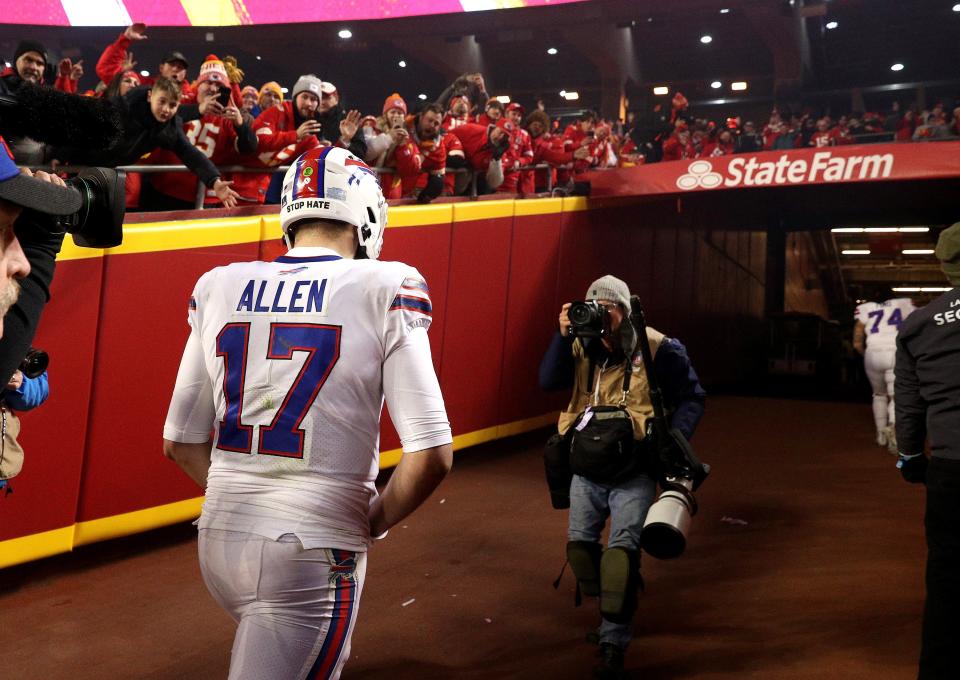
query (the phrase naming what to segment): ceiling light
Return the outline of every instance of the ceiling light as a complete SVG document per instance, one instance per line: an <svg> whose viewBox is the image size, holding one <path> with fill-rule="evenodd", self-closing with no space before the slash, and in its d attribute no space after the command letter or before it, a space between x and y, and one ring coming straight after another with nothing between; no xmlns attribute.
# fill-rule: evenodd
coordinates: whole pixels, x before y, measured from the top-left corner
<svg viewBox="0 0 960 680"><path fill-rule="evenodd" d="M566 96L566 92L565 90L561 90L559 93L559 94L561 97L565 97Z"/></svg>
<svg viewBox="0 0 960 680"><path fill-rule="evenodd" d="M929 232L929 227L902 227L898 230L903 233L925 233Z"/></svg>
<svg viewBox="0 0 960 680"><path fill-rule="evenodd" d="M147 70L141 70L140 73L140 75L144 77L148 77L150 74L151 73Z"/></svg>
<svg viewBox="0 0 960 680"><path fill-rule="evenodd" d="M260 61L261 60L261 56L260 55L256 55L256 60Z"/></svg>
<svg viewBox="0 0 960 680"><path fill-rule="evenodd" d="M838 22L834 20L835 21L830 21L825 24L827 25L825 25L828 30L832 30L837 28L839 24L838 23Z"/></svg>
<svg viewBox="0 0 960 680"><path fill-rule="evenodd" d="M735 91L743 91L747 90L747 83L743 81L731 82L731 89Z"/></svg>
<svg viewBox="0 0 960 680"><path fill-rule="evenodd" d="M712 36L708 35L705 35L701 36L700 41L703 44L707 44L711 43L713 39Z"/></svg>
<svg viewBox="0 0 960 680"><path fill-rule="evenodd" d="M869 227L865 228L861 227L849 227L847 228L833 228L830 232L837 233L862 233L866 232L875 233L888 233L892 232L907 233L929 233L930 227Z"/></svg>
<svg viewBox="0 0 960 680"><path fill-rule="evenodd" d="M895 63L891 65L890 69L893 71L898 72L903 70L905 66L901 63Z"/></svg>
<svg viewBox="0 0 960 680"><path fill-rule="evenodd" d="M669 88L666 86L657 86L653 88L653 93L656 95L665 95L669 93Z"/></svg>
<svg viewBox="0 0 960 680"><path fill-rule="evenodd" d="M728 14L730 11L730 9L728 8L723 8L718 11L722 14Z"/></svg>
<svg viewBox="0 0 960 680"><path fill-rule="evenodd" d="M960 4L956 4L952 7L952 11L956 12L960 12Z"/></svg>
<svg viewBox="0 0 960 680"><path fill-rule="evenodd" d="M840 252L844 255L870 255L872 252L868 249L845 249Z"/></svg>
<svg viewBox="0 0 960 680"><path fill-rule="evenodd" d="M954 289L951 287L922 287L920 292L948 292Z"/></svg>
<svg viewBox="0 0 960 680"><path fill-rule="evenodd" d="M950 287L895 287L891 289L894 292L923 292L927 293L940 292L947 292L954 289Z"/></svg>
<svg viewBox="0 0 960 680"><path fill-rule="evenodd" d="M422 93L418 95L418 99L422 100L426 100L427 99L427 95Z"/></svg>
<svg viewBox="0 0 960 680"><path fill-rule="evenodd" d="M934 249L905 249L900 252L905 255L930 255L935 253Z"/></svg>
<svg viewBox="0 0 960 680"><path fill-rule="evenodd" d="M833 233L863 233L864 229L862 228L834 228L830 230Z"/></svg>
<svg viewBox="0 0 960 680"><path fill-rule="evenodd" d="M710 87L714 89L718 89L722 87L722 83L719 81L715 81L711 82Z"/></svg>
<svg viewBox="0 0 960 680"><path fill-rule="evenodd" d="M547 54L550 55L555 55L559 52L558 51L555 47L551 47L547 49Z"/></svg>
<svg viewBox="0 0 960 680"><path fill-rule="evenodd" d="M289 91L289 89L285 87L281 87L281 91L283 94L287 94Z"/></svg>
<svg viewBox="0 0 960 680"><path fill-rule="evenodd" d="M404 61L406 60L401 60L398 62L398 66L401 68L405 68L407 65L408 64Z"/></svg>
<svg viewBox="0 0 960 680"><path fill-rule="evenodd" d="M579 93L576 91L570 91L565 93L564 98L567 100L578 100L579 98Z"/></svg>
<svg viewBox="0 0 960 680"><path fill-rule="evenodd" d="M342 39L349 39L353 36L352 32L348 29L342 29L338 32L338 36Z"/></svg>
<svg viewBox="0 0 960 680"><path fill-rule="evenodd" d="M502 104L508 104L511 102L511 98L507 95L499 95L494 98Z"/></svg>
<svg viewBox="0 0 960 680"><path fill-rule="evenodd" d="M862 231L869 233L894 233L898 232L898 227L867 227Z"/></svg>
<svg viewBox="0 0 960 680"><path fill-rule="evenodd" d="M922 287L895 287L890 289L894 292L920 292Z"/></svg>

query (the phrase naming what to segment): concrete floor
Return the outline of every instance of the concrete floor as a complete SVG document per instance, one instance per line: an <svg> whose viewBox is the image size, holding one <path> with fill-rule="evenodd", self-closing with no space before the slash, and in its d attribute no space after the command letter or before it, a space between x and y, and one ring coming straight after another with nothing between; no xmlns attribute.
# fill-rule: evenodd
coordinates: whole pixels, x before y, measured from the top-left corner
<svg viewBox="0 0 960 680"><path fill-rule="evenodd" d="M648 680L682 678L792 680L829 678L891 680L915 678L923 595L923 489L902 482L888 453L873 445L870 405L714 396L693 445L714 471L697 496L701 504L685 557L669 563L643 558L647 592L641 599L635 640L626 657L633 677ZM541 446L546 434L540 432L459 452L451 476L426 504L371 552L367 581L345 679L534 678L541 680L589 678L595 651L583 638L598 619L593 601L576 610L569 570L558 592L550 586L564 561L566 512L551 510L542 473ZM39 680L226 678L234 626L204 590L197 564L194 528L182 525L80 549L75 553L0 571L0 629L6 642L0 660L0 679Z"/></svg>

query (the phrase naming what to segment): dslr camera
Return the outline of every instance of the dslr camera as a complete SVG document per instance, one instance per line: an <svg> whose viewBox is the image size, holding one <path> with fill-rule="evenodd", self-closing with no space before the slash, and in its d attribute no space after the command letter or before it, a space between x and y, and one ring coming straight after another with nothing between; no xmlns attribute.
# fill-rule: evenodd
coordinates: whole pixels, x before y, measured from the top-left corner
<svg viewBox="0 0 960 680"><path fill-rule="evenodd" d="M572 303L568 310L567 314L571 323L570 332L571 336L583 338L597 338L605 336L610 330L610 320L609 313L605 307L596 300L590 301L577 301Z"/></svg>

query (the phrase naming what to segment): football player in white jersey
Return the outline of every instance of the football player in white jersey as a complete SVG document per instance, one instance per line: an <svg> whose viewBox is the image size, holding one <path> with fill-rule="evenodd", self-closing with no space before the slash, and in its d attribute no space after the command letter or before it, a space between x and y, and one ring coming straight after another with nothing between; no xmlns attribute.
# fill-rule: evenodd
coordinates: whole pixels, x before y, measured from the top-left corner
<svg viewBox="0 0 960 680"><path fill-rule="evenodd" d="M873 412L876 430L876 441L879 446L887 446L892 453L896 454L896 444L894 430L894 371L896 351L896 338L903 320L916 309L910 298L893 298L880 302L865 302L858 305L855 311L854 348L864 356L865 370L873 392Z"/></svg>
<svg viewBox="0 0 960 680"><path fill-rule="evenodd" d="M371 542L421 504L448 473L452 462L451 433L427 340L432 308L426 284L416 269L399 262L377 262L388 212L376 176L364 163L342 148L311 149L297 160L285 176L280 223L290 252L273 262L235 263L209 271L198 280L187 311L190 330L164 429L164 452L207 492L198 527L201 574L214 598L238 623L230 667L229 680L338 678L348 657ZM374 483L379 467L379 420L385 397L405 453L380 496Z"/></svg>

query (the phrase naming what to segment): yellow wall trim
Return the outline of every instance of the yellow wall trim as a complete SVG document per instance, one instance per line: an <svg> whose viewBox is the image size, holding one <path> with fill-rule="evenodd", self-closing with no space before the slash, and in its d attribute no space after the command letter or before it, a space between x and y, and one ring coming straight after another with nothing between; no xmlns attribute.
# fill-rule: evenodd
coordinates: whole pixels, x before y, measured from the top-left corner
<svg viewBox="0 0 960 680"><path fill-rule="evenodd" d="M43 558L71 550L74 532L73 526L62 528L12 539L0 542L0 568L6 567Z"/></svg>
<svg viewBox="0 0 960 680"><path fill-rule="evenodd" d="M512 217L514 213L514 205L517 201L512 200L495 200L455 203L453 205L454 222L460 222L487 219L494 219L508 217Z"/></svg>
<svg viewBox="0 0 960 680"><path fill-rule="evenodd" d="M136 511L75 524L74 546L80 546L104 540L128 535L194 519L199 516L203 501L203 496Z"/></svg>
<svg viewBox="0 0 960 680"><path fill-rule="evenodd" d="M0 568L11 566L70 551L75 547L124 536L195 519L199 516L204 497L190 499L113 516L77 523L71 526L0 542ZM453 441L453 450L458 450L493 440L534 430L556 422L558 415L556 411L543 415L487 428L456 436ZM381 453L380 469L396 466L402 455L402 449L394 449Z"/></svg>

